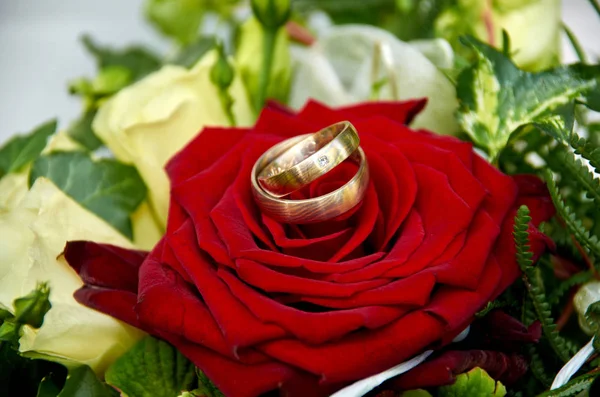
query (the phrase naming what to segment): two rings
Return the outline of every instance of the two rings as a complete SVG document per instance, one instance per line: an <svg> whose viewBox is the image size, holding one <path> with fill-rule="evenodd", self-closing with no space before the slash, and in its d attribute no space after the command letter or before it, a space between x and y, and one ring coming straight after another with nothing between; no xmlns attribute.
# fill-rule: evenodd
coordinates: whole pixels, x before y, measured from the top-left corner
<svg viewBox="0 0 600 397"><path fill-rule="evenodd" d="M315 133L298 136L285 140L266 151L255 163L251 175L251 185L255 200L264 214L280 222L294 224L305 224L326 221L348 212L363 200L369 183L369 172L367 160L362 149L357 131L350 122L344 121L332 125ZM318 197L300 200L290 200L285 197L311 183L330 171L347 159L354 161L358 166L356 174L344 185L336 190Z"/></svg>

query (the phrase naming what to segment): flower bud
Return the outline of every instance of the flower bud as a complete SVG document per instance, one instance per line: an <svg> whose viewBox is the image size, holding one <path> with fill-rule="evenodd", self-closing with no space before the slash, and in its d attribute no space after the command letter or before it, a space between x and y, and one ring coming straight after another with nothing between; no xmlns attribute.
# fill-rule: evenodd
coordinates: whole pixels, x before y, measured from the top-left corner
<svg viewBox="0 0 600 397"><path fill-rule="evenodd" d="M234 77L234 70L232 66L229 62L225 53L222 43L217 43L216 47L217 53L217 59L210 71L210 76L211 82L217 86L220 90L225 90L232 84Z"/></svg>
<svg viewBox="0 0 600 397"><path fill-rule="evenodd" d="M261 24L267 29L275 30L284 25L290 17L291 13L291 0L251 0L251 6L254 14Z"/></svg>
<svg viewBox="0 0 600 397"><path fill-rule="evenodd" d="M24 297L19 298L14 300L15 316L15 322L21 324L26 324L38 329L42 326L45 314L50 310L51 306L49 299L50 289L46 283L40 283L37 288Z"/></svg>
<svg viewBox="0 0 600 397"><path fill-rule="evenodd" d="M581 286L575 295L573 301L575 309L578 315L579 323L580 327L586 334L591 335L595 333L594 327L586 319L585 315L589 307L596 302L600 301L600 281L591 281Z"/></svg>

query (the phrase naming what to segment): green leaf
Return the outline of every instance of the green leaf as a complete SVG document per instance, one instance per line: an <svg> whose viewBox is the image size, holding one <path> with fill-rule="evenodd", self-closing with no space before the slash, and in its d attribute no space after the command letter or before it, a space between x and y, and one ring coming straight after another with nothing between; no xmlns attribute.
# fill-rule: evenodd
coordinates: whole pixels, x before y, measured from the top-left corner
<svg viewBox="0 0 600 397"><path fill-rule="evenodd" d="M97 65L100 70L111 67L121 67L131 71L131 80L136 81L161 67L162 63L159 57L146 48L139 46L134 46L119 50L112 49L108 47L103 47L99 45L88 35L83 35L82 40L85 47L96 59ZM113 75L111 78L115 78L115 69L112 70ZM118 78L122 79L122 76Z"/></svg>
<svg viewBox="0 0 600 397"><path fill-rule="evenodd" d="M184 391L192 389L195 383L194 365L174 348L166 342L150 337L146 337L135 345L132 349L119 358L108 370L106 374L106 381L120 390L129 397L171 397L180 395Z"/></svg>
<svg viewBox="0 0 600 397"><path fill-rule="evenodd" d="M183 44L188 44L192 42L197 38L199 29L205 11L205 6L203 0L147 0L145 6L146 15L150 22L161 32L165 35L173 38Z"/></svg>
<svg viewBox="0 0 600 397"><path fill-rule="evenodd" d="M225 397L220 391L204 373L198 369L196 370L198 379L198 388L193 392L199 397Z"/></svg>
<svg viewBox="0 0 600 397"><path fill-rule="evenodd" d="M118 393L105 384L98 380L98 379L90 367L83 365L70 370L63 388L58 397L114 397L119 395Z"/></svg>
<svg viewBox="0 0 600 397"><path fill-rule="evenodd" d="M49 375L48 377L43 378L39 385L37 395L36 397L57 397L60 392L60 390Z"/></svg>
<svg viewBox="0 0 600 397"><path fill-rule="evenodd" d="M102 143L92 130L92 123L96 114L96 110L90 110L85 112L82 116L71 124L66 132L71 138L79 143L90 151L93 151L102 146Z"/></svg>
<svg viewBox="0 0 600 397"><path fill-rule="evenodd" d="M577 218L577 217L570 207L565 204L550 170L545 170L545 179L553 202L558 214L563 220L568 229L582 245L589 249L591 253L597 257L600 257L600 242L596 236L591 234L584 226L581 220Z"/></svg>
<svg viewBox="0 0 600 397"><path fill-rule="evenodd" d="M104 159L94 162L87 154L80 152L56 152L38 158L33 164L30 176L30 185L39 177L45 177L49 179L64 192L84 207L97 215L113 226L128 238L132 239L132 229L130 216L146 198L147 189L136 168L111 159Z"/></svg>
<svg viewBox="0 0 600 397"><path fill-rule="evenodd" d="M50 310L52 306L49 300L50 290L47 283L40 283L37 288L25 296L15 299L13 303L15 310L15 316L14 321L17 323L30 325L31 327L38 328L42 326L45 314Z"/></svg>
<svg viewBox="0 0 600 397"><path fill-rule="evenodd" d="M454 384L452 385L440 387L438 394L441 397L462 397L466 396L473 397L502 397L506 395L506 388L499 381L497 382L493 379L481 368L475 368L466 373L458 375Z"/></svg>
<svg viewBox="0 0 600 397"><path fill-rule="evenodd" d="M544 291L543 281L538 276L539 269L533 268L533 254L530 249L529 235L528 229L531 218L529 215L529 209L525 206L521 206L518 210L514 222L513 233L515 244L517 262L523 273L523 280L528 293L534 308L536 316L541 322L543 332L552 348L560 359L564 362L568 362L571 357L578 349L573 343L559 335L557 327L552 318L552 310Z"/></svg>
<svg viewBox="0 0 600 397"><path fill-rule="evenodd" d="M202 57L205 54L215 46L215 39L212 37L201 37L192 43L180 49L173 59L168 62L169 63L178 65L190 68L194 66Z"/></svg>
<svg viewBox="0 0 600 397"><path fill-rule="evenodd" d="M462 72L458 79L457 93L460 104L457 117L460 124L473 140L495 158L506 145L511 135L520 128L529 124L533 124L563 141L568 140L573 124L573 108L575 100L590 94L598 87L597 80L600 73L600 65L588 65L578 64L560 67L537 73L531 73L521 70L501 52L471 37L465 37L461 41L477 53L477 62Z"/></svg>
<svg viewBox="0 0 600 397"><path fill-rule="evenodd" d="M29 134L22 136L15 136L4 145L0 150L0 178L6 174L19 171L25 166L38 157L46 145L49 137L56 131L57 125L56 119L43 124L38 127Z"/></svg>
<svg viewBox="0 0 600 397"><path fill-rule="evenodd" d="M0 326L0 342L7 342L13 344L17 342L20 336L19 333L22 325L14 322L4 321Z"/></svg>
<svg viewBox="0 0 600 397"><path fill-rule="evenodd" d="M538 397L565 397L574 396L583 391L588 390L592 383L597 378L600 373L593 373L589 374L586 374L573 379L566 384L559 388L552 390L548 391L538 395Z"/></svg>
<svg viewBox="0 0 600 397"><path fill-rule="evenodd" d="M588 198L593 199L597 206L600 208L600 180L595 177L594 172L593 174L587 166L571 152L566 150L558 156L565 170L567 170L569 175L579 184L581 190L585 191Z"/></svg>

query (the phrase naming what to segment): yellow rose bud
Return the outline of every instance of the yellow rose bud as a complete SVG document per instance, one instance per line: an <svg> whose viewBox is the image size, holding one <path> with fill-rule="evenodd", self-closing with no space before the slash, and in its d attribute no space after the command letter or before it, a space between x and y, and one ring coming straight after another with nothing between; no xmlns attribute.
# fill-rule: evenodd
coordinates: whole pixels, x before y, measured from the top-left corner
<svg viewBox="0 0 600 397"><path fill-rule="evenodd" d="M585 318L585 314L589 306L594 303L600 301L600 281L591 281L581 286L573 299L574 306L578 316L579 324L582 330L589 335L593 335L594 331L590 327Z"/></svg>
<svg viewBox="0 0 600 397"><path fill-rule="evenodd" d="M177 66L169 65L121 91L101 106L93 123L93 128L97 136L107 145L119 160L136 166L148 189L151 206L163 227L166 223L169 198L169 183L164 167L167 161L182 148L206 126L229 126L229 121L226 111L218 99L219 95L218 88L210 81L210 72L216 60L216 51L210 51L190 70ZM234 100L232 111L239 126L250 126L254 120L244 87L237 74L229 88L229 94Z"/></svg>
<svg viewBox="0 0 600 397"><path fill-rule="evenodd" d="M251 6L255 16L265 28L274 30L284 25L290 17L291 13L291 0L251 0Z"/></svg>
<svg viewBox="0 0 600 397"><path fill-rule="evenodd" d="M535 0L521 1L521 7L514 6L515 1L504 0L498 2L497 10L493 14L493 20L495 31L495 36L499 42L495 43L497 47L501 47L502 30L507 30L511 40L511 53L516 63L522 68L529 70L541 70L546 69L558 63L560 50L561 18L561 0ZM502 3L507 3L503 12Z"/></svg>

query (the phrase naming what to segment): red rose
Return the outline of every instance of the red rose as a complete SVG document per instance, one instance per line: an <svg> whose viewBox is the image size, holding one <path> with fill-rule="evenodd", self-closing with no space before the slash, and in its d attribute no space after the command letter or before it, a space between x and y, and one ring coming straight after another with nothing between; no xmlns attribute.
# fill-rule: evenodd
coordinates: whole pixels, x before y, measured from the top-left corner
<svg viewBox="0 0 600 397"><path fill-rule="evenodd" d="M333 110L313 102L297 114L272 106L264 110L254 129L208 128L170 161L167 170L173 186L167 234L149 255L83 242L69 243L65 255L87 285L75 294L78 301L135 325L171 342L201 368L228 397L255 396L279 387L286 396L323 396L351 383L389 368L429 348L447 344L472 321L473 315L514 281L518 274L513 251L512 220L517 205L525 202L530 207L535 225L553 213L542 184L531 178L507 177L473 152L471 145L454 138L410 129L405 126L424 105L424 100L402 103L374 103ZM336 220L313 225L283 225L261 215L251 196L250 171L257 158L271 146L291 136L312 132L341 120L350 120L357 129L370 166L371 184L362 205ZM350 162L335 169L295 196L317 196L343 185L356 170Z"/></svg>

